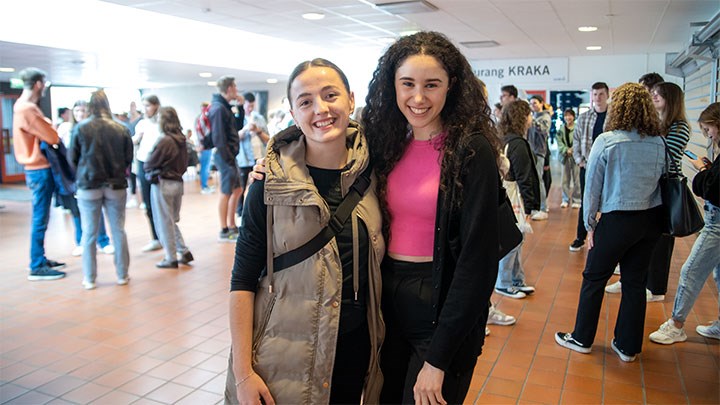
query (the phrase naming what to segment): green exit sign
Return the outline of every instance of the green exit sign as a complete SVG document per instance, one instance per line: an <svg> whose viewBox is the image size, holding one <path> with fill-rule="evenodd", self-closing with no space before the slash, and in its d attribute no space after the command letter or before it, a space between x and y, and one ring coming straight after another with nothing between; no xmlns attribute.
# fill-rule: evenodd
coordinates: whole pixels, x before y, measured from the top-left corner
<svg viewBox="0 0 720 405"><path fill-rule="evenodd" d="M23 89L23 82L21 79L17 78L11 78L10 81L10 88L15 89Z"/></svg>

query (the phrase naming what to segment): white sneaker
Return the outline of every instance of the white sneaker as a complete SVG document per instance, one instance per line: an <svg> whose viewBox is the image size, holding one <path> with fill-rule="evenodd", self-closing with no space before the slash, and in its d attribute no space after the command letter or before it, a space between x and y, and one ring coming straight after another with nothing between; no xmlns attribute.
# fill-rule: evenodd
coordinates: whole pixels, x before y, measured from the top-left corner
<svg viewBox="0 0 720 405"><path fill-rule="evenodd" d="M697 326L696 331L699 334L707 338L718 339L720 340L720 320L716 320L708 326L702 325Z"/></svg>
<svg viewBox="0 0 720 405"><path fill-rule="evenodd" d="M146 204L143 202L138 205L138 208L142 210L146 210Z"/></svg>
<svg viewBox="0 0 720 405"><path fill-rule="evenodd" d="M625 353L615 345L615 339L613 339L611 343L612 348L623 362L631 362L635 361L637 356L635 355L629 355Z"/></svg>
<svg viewBox="0 0 720 405"><path fill-rule="evenodd" d="M144 252L146 252L158 250L162 249L162 246L158 240L152 240L140 250Z"/></svg>
<svg viewBox="0 0 720 405"><path fill-rule="evenodd" d="M494 306L490 306L487 322L488 325L492 324L506 326L512 325L516 323L516 318L512 316L506 314L497 309Z"/></svg>
<svg viewBox="0 0 720 405"><path fill-rule="evenodd" d="M648 289L646 289L646 301L649 302L660 302L664 301L665 297L665 295L655 295Z"/></svg>
<svg viewBox="0 0 720 405"><path fill-rule="evenodd" d="M115 249L113 245L111 244L109 244L104 247L100 248L99 246L98 249L98 250L105 254L106 254L110 255L115 253Z"/></svg>
<svg viewBox="0 0 720 405"><path fill-rule="evenodd" d="M615 275L619 275L621 274L620 271L620 266L621 265L617 264L614 270L613 274Z"/></svg>
<svg viewBox="0 0 720 405"><path fill-rule="evenodd" d="M540 221L547 220L548 218L548 216L547 212L543 211L533 211L533 213L531 215L531 219L535 221Z"/></svg>
<svg viewBox="0 0 720 405"><path fill-rule="evenodd" d="M209 187L207 188L205 188L201 189L201 194L206 195L214 193L215 190Z"/></svg>
<svg viewBox="0 0 720 405"><path fill-rule="evenodd" d="M560 207L563 208L567 208L569 204L567 203L569 202L565 202L565 201L561 203Z"/></svg>
<svg viewBox="0 0 720 405"><path fill-rule="evenodd" d="M650 334L649 337L650 340L656 343L668 345L679 342L683 342L687 340L687 336L683 329L675 327L674 322L670 319L669 319L661 325L658 330Z"/></svg>
<svg viewBox="0 0 720 405"><path fill-rule="evenodd" d="M129 277L124 277L126 278L121 278L117 280L117 285L122 285L120 286L127 285L129 282Z"/></svg>
<svg viewBox="0 0 720 405"><path fill-rule="evenodd" d="M489 336L490 334L490 330L487 326L485 329L485 336Z"/></svg>
<svg viewBox="0 0 720 405"><path fill-rule="evenodd" d="M138 202L136 198L135 197L131 197L126 203L126 208L135 208L138 206Z"/></svg>
<svg viewBox="0 0 720 405"><path fill-rule="evenodd" d="M581 206L581 204L579 203L572 203L571 208L575 209L579 209Z"/></svg>
<svg viewBox="0 0 720 405"><path fill-rule="evenodd" d="M71 254L72 256L77 257L82 256L84 250L83 246L77 246L72 250Z"/></svg>
<svg viewBox="0 0 720 405"><path fill-rule="evenodd" d="M610 284L605 287L605 291L612 294L621 293L621 283L622 282L618 281L617 282Z"/></svg>
<svg viewBox="0 0 720 405"><path fill-rule="evenodd" d="M96 288L96 284L93 282L85 281L85 279L82 283L83 288L86 290L92 290Z"/></svg>

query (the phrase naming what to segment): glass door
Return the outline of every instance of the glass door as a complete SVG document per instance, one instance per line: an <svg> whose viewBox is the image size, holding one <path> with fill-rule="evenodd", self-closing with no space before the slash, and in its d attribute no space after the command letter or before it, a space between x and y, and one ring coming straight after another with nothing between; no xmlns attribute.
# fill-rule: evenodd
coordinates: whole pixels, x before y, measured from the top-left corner
<svg viewBox="0 0 720 405"><path fill-rule="evenodd" d="M0 172L2 183L17 182L23 182L25 178L23 167L15 160L13 144L13 106L18 97L13 95L0 95L0 129L2 138L0 140Z"/></svg>

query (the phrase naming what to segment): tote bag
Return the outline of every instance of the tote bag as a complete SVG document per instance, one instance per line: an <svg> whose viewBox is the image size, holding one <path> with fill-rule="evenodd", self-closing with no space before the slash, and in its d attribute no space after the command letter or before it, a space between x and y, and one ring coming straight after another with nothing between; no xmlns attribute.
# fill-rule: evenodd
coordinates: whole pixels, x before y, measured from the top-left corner
<svg viewBox="0 0 720 405"><path fill-rule="evenodd" d="M664 172L659 180L664 211L665 219L665 232L676 237L684 237L695 233L701 230L704 225L703 219L698 207L694 196L687 185L687 178L680 172L669 172L670 161L668 158L669 152L665 143L665 159L666 163Z"/></svg>

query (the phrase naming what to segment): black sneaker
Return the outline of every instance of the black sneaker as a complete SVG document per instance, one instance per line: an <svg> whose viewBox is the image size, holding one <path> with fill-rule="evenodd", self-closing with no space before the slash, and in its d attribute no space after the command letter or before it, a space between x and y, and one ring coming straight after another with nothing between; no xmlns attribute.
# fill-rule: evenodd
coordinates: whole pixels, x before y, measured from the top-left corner
<svg viewBox="0 0 720 405"><path fill-rule="evenodd" d="M575 239L570 246L569 249L572 252L576 252L581 250L585 243L584 241L579 239Z"/></svg>
<svg viewBox="0 0 720 405"><path fill-rule="evenodd" d="M505 296L516 299L521 299L527 297L526 293L525 293L514 287L506 288L497 288L496 286L495 291L496 293Z"/></svg>
<svg viewBox="0 0 720 405"><path fill-rule="evenodd" d="M178 261L179 263L184 265L188 265L190 262L194 260L192 253L188 250L183 253L184 254L178 255Z"/></svg>
<svg viewBox="0 0 720 405"><path fill-rule="evenodd" d="M555 340L557 344L564 347L569 349L580 353L587 354L591 352L591 348L585 346L573 338L571 333L557 332L555 336Z"/></svg>
<svg viewBox="0 0 720 405"><path fill-rule="evenodd" d="M47 259L45 263L46 266L54 270L58 270L63 268L66 267L66 264L61 262L58 262L53 260Z"/></svg>
<svg viewBox="0 0 720 405"><path fill-rule="evenodd" d="M34 270L32 270L28 276L28 280L32 281L53 280L60 279L66 276L65 272L55 270L48 266L42 266Z"/></svg>
<svg viewBox="0 0 720 405"><path fill-rule="evenodd" d="M178 267L178 262L177 260L171 261L164 259L160 262L156 263L156 267L159 268L173 268L177 269Z"/></svg>

